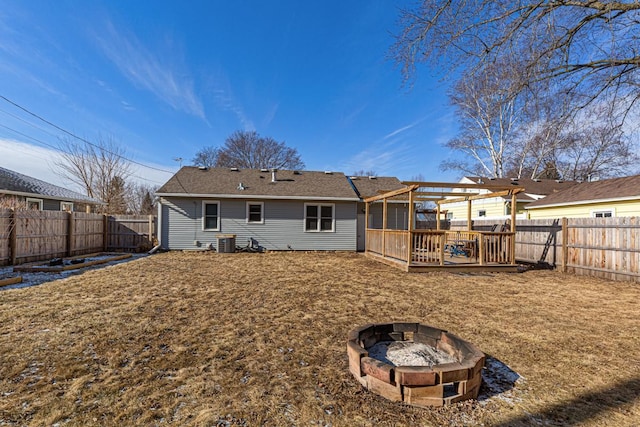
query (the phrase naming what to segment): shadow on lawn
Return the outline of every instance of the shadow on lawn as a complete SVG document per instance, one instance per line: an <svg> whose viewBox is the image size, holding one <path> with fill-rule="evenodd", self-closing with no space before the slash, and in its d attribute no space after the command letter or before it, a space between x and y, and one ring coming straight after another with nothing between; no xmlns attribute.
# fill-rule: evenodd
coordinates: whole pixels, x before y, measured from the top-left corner
<svg viewBox="0 0 640 427"><path fill-rule="evenodd" d="M573 426L580 425L602 412L616 409L624 405L628 405L640 398L640 376L616 384L610 388L584 393L571 400L556 404L543 411L532 414L524 414L495 425L497 427L528 426L534 424Z"/></svg>

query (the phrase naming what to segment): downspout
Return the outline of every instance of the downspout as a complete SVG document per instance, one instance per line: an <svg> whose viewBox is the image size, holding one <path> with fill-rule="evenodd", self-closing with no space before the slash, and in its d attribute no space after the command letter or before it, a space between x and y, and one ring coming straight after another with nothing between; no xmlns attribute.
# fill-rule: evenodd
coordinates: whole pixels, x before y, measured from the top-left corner
<svg viewBox="0 0 640 427"><path fill-rule="evenodd" d="M163 238L162 219L162 197L158 198L157 208L158 212L157 211L158 219L158 230L157 234L158 240L158 244L157 246L161 247L162 245ZM156 248L152 249L153 250Z"/></svg>

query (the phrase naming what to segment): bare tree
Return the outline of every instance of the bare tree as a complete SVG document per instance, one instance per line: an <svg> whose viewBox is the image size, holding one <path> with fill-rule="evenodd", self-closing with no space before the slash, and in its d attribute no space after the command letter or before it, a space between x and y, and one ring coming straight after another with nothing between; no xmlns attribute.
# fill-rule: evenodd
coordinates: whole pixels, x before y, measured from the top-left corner
<svg viewBox="0 0 640 427"><path fill-rule="evenodd" d="M60 150L63 154L61 160L54 163L58 169L56 173L63 178L80 186L85 190L87 196L107 202L113 196L112 185L120 182L113 179L117 177L124 182L132 175L131 166L125 155L125 150L111 137L99 137L93 144L77 143L70 139L61 139L60 144ZM109 205L101 209L109 213Z"/></svg>
<svg viewBox="0 0 640 427"><path fill-rule="evenodd" d="M129 183L126 190L128 211L129 212L134 214L149 215L155 214L156 205L153 199L153 195L157 189L157 187L152 185L137 183Z"/></svg>
<svg viewBox="0 0 640 427"><path fill-rule="evenodd" d="M517 131L514 138L510 142L510 150L512 154L506 164L506 176L519 178L524 177L534 178L552 177L559 178L557 169L555 165L557 153L578 142L571 129L571 125L573 116L567 112L571 104L571 97L567 95L561 97L550 95L547 87L543 88L536 85L538 92L524 91L525 100L522 112L516 124ZM522 92L517 96L523 96Z"/></svg>
<svg viewBox="0 0 640 427"><path fill-rule="evenodd" d="M284 142L278 142L272 138L268 137L261 137L256 131L236 131L226 139L224 146L219 150L216 162L217 167L259 168L300 169L304 168L304 164L301 159L296 149L286 146Z"/></svg>
<svg viewBox="0 0 640 427"><path fill-rule="evenodd" d="M462 74L449 95L460 125L459 134L445 144L457 157L441 164L442 169L458 170L466 174L494 177L525 177L535 178L561 175L565 179L583 179L578 176L588 170L591 174L595 168L606 168L610 173L617 174L632 165L634 143L622 133L619 105L614 102L602 102L592 103L577 110L573 107L581 102L577 93L558 92L556 83L549 81L527 82L528 74L518 56L496 58L495 62L483 63L477 68ZM592 139L600 135L597 142Z"/></svg>
<svg viewBox="0 0 640 427"><path fill-rule="evenodd" d="M373 170L365 170L361 169L356 171L351 175L354 176L367 176L365 177L374 176L378 176L377 172Z"/></svg>
<svg viewBox="0 0 640 427"><path fill-rule="evenodd" d="M516 91L512 90L517 72L507 63L486 64L481 71L470 76L464 75L460 78L449 95L452 104L455 108L460 127L459 135L447 142L446 146L454 152L462 154L466 160L444 161L440 168L458 170L464 173L493 177L504 177L506 165L516 156L509 142L515 139L517 130L517 122L524 108L523 97Z"/></svg>
<svg viewBox="0 0 640 427"><path fill-rule="evenodd" d="M623 175L627 173L629 169L638 164L639 157L636 153L636 146L625 133L619 123L611 120L610 107L605 105L598 106L594 105L575 118L569 131L572 137L571 143L565 145L555 153L554 162L563 179L587 181L594 177L603 178L609 178Z"/></svg>
<svg viewBox="0 0 640 427"><path fill-rule="evenodd" d="M449 67L463 66L466 70L475 70L491 62L517 57L523 66L524 85L542 81L556 81L567 92L573 92L582 97L582 102L574 106L579 108L596 99L607 97L624 106L627 113L640 97L638 86L638 70L640 66L640 2L555 0L547 1L478 0L473 1L423 0L417 8L401 11L400 23L403 29L396 39L390 54L400 66L406 79L412 78L417 63L426 62L435 65Z"/></svg>
<svg viewBox="0 0 640 427"><path fill-rule="evenodd" d="M214 167L218 158L219 154L219 149L213 146L205 147L198 151L192 161L195 166L210 167Z"/></svg>
<svg viewBox="0 0 640 427"><path fill-rule="evenodd" d="M107 213L112 214L128 214L128 206L126 192L126 185L125 180L118 176L114 176L111 180L108 188L107 197L105 200L107 203Z"/></svg>

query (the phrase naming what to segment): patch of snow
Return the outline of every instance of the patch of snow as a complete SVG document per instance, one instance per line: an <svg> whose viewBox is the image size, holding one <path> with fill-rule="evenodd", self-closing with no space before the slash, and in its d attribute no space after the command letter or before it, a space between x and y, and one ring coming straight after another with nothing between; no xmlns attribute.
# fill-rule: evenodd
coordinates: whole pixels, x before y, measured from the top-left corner
<svg viewBox="0 0 640 427"><path fill-rule="evenodd" d="M423 343L417 343L410 341L381 341L367 349L370 357L395 366L427 366L431 367L434 365L454 362L457 361L454 357L445 352Z"/></svg>
<svg viewBox="0 0 640 427"><path fill-rule="evenodd" d="M482 373L483 384L478 397L478 401L485 403L495 398L512 404L518 400L516 386L524 383L525 379L521 375L509 368L506 364L495 358L487 357L485 361L485 366Z"/></svg>
<svg viewBox="0 0 640 427"><path fill-rule="evenodd" d="M56 272L13 272L13 266L4 267L0 267L0 279L18 277L22 277L22 282L10 285L0 286L0 292L11 289L19 289L39 285L48 282L66 278L75 275L80 274L87 270L103 268L108 266L130 261L149 255L144 254L132 254L132 257L91 266L64 271ZM87 262L113 257L113 254L106 254L97 256L83 258ZM42 261L42 266L47 266L49 261ZM76 264L79 266L82 264Z"/></svg>

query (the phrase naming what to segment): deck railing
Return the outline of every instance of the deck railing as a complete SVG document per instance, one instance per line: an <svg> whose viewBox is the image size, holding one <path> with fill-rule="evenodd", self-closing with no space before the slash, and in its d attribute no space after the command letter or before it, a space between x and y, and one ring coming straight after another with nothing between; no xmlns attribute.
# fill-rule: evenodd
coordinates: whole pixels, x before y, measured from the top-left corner
<svg viewBox="0 0 640 427"><path fill-rule="evenodd" d="M444 265L445 260L454 256L468 258L468 263L483 264L514 264L513 249L515 244L514 233L510 232L451 231L425 230L416 230L412 231L400 230L366 229L366 251L389 258L411 263Z"/></svg>

